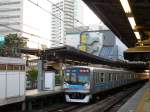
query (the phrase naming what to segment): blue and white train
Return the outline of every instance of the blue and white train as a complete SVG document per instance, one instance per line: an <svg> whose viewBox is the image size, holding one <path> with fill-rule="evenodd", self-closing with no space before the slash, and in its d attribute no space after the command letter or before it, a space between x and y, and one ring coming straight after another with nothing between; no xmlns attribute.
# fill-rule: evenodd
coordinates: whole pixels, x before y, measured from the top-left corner
<svg viewBox="0 0 150 112"><path fill-rule="evenodd" d="M144 80L148 77L145 77L145 74L137 74L133 72L122 69L112 68L97 67L81 66L71 66L73 67L69 67L64 70L64 85L63 85L65 93L65 98L67 102L73 102L88 103L93 97L95 95L98 93L118 87L141 80Z"/></svg>

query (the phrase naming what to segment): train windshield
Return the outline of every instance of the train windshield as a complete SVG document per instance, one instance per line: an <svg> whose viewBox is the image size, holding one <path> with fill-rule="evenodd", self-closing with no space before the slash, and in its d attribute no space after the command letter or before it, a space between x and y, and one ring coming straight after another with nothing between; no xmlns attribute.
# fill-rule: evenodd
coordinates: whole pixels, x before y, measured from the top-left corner
<svg viewBox="0 0 150 112"><path fill-rule="evenodd" d="M65 72L64 76L64 80L69 83L79 83L84 84L88 82L89 82L90 78L90 75L89 74L91 73L87 72L79 72L79 70L74 71L76 70L73 71L72 73L71 69L69 72Z"/></svg>

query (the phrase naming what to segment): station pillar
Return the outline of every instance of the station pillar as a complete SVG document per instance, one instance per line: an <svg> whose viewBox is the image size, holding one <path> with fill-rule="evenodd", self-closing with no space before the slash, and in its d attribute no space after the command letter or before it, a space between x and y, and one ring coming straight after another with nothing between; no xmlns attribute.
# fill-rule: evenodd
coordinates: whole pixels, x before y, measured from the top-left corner
<svg viewBox="0 0 150 112"><path fill-rule="evenodd" d="M39 58L38 63L38 75L37 79L38 77L37 82L38 80L37 86L38 90L43 90L44 88L44 72L43 68L44 70L43 64L43 60L40 60Z"/></svg>
<svg viewBox="0 0 150 112"><path fill-rule="evenodd" d="M61 79L61 88L63 88L63 60L61 60L63 59L59 60L59 72Z"/></svg>
<svg viewBox="0 0 150 112"><path fill-rule="evenodd" d="M150 91L150 60L148 63L149 75L149 93Z"/></svg>

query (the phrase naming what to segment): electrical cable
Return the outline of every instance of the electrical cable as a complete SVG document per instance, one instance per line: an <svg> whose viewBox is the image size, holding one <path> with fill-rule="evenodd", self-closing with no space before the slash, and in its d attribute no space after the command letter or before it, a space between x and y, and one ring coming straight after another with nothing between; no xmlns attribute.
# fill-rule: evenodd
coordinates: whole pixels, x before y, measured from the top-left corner
<svg viewBox="0 0 150 112"><path fill-rule="evenodd" d="M47 41L48 40L44 38L38 35L31 33L23 31L19 29L13 28L3 24L0 24L0 26L2 26L6 28L11 29L11 30L23 33L28 34L28 35L36 37ZM54 41L55 43L55 40L49 40L50 41ZM59 44L64 44L60 42L59 42ZM58 41L57 40L57 42L58 42Z"/></svg>
<svg viewBox="0 0 150 112"><path fill-rule="evenodd" d="M35 5L45 12L52 15L53 16L63 22L67 25L68 25L70 24L66 24L66 22L62 19L58 17L54 14L51 14L53 13L49 11L40 6L39 4L32 1L33 0L28 0L29 2ZM73 29L75 29L80 32L81 31L73 26Z"/></svg>

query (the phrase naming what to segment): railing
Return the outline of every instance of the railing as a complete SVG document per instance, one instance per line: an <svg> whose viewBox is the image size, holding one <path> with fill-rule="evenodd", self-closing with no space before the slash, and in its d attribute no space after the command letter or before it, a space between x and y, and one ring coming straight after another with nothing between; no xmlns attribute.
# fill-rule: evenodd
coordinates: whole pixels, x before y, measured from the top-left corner
<svg viewBox="0 0 150 112"><path fill-rule="evenodd" d="M5 57L20 57L21 55L18 51L18 49L17 48L13 48L5 49L4 47L0 47L0 56Z"/></svg>

